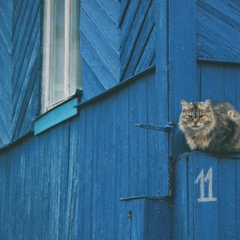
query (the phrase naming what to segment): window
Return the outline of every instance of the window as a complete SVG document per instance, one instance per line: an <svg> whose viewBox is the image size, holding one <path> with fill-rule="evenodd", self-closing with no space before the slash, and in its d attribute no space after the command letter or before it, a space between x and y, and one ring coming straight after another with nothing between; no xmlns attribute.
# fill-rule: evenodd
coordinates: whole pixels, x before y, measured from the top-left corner
<svg viewBox="0 0 240 240"><path fill-rule="evenodd" d="M44 7L43 46L43 64L42 87L42 113L43 113L73 96L77 89L81 87L80 51L79 27L80 19L80 0L45 0Z"/></svg>

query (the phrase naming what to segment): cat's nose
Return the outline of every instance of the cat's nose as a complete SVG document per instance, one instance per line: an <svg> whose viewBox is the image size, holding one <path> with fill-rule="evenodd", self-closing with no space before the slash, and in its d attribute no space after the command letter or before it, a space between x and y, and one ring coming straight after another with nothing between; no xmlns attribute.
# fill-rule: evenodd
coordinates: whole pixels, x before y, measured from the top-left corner
<svg viewBox="0 0 240 240"><path fill-rule="evenodd" d="M194 119L193 121L194 125L197 125L198 121L198 119Z"/></svg>

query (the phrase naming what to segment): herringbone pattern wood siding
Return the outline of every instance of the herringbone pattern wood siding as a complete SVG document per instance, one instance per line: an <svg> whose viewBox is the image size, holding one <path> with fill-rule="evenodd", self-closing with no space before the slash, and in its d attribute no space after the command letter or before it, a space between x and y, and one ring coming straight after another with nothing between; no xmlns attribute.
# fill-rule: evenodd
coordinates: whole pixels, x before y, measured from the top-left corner
<svg viewBox="0 0 240 240"><path fill-rule="evenodd" d="M124 80L139 73L155 63L155 14L154 3L151 1L121 1L120 26L121 30L120 47L121 69L121 80Z"/></svg>
<svg viewBox="0 0 240 240"><path fill-rule="evenodd" d="M40 52L41 54L40 33L41 29L40 18L40 0L34 1L30 0L26 0L22 2L15 0L14 4L13 33L13 88L14 92L12 105L14 110L13 115L12 125L14 136L13 134L13 139L15 139L31 130L32 125L32 121L36 118L38 110L39 90L39 86L41 63L41 59Z"/></svg>
<svg viewBox="0 0 240 240"><path fill-rule="evenodd" d="M39 107L39 97L40 89L39 85L40 81L41 59L41 46L40 42L41 38L40 33L41 29L40 18L40 12L41 0L34 1L30 0L18 1L16 0L11 3L10 1L4 1L1 6L0 17L1 24L0 35L0 53L1 63L0 82L1 86L0 103L1 108L0 117L1 128L0 131L0 146L3 146L25 134L31 130L33 120L36 118Z"/></svg>
<svg viewBox="0 0 240 240"><path fill-rule="evenodd" d="M119 81L120 72L119 47L119 36L120 32L118 26L120 4L118 0L109 1L101 0L94 1L81 1L81 31L80 35L81 41L82 72L82 77L83 99L86 100L91 98L116 85Z"/></svg>
<svg viewBox="0 0 240 240"><path fill-rule="evenodd" d="M2 146L10 141L12 136L11 120L12 118L12 107L11 103L12 99L12 46L11 42L12 32L12 22L11 22L13 11L13 6L12 2L7 0L1 1L0 14L0 25L1 23L0 32L0 146Z"/></svg>

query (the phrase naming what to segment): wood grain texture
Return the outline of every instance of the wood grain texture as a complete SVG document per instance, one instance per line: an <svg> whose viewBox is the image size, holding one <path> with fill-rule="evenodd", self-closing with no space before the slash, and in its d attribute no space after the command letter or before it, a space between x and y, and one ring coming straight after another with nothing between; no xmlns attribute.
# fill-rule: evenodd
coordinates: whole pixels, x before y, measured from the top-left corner
<svg viewBox="0 0 240 240"><path fill-rule="evenodd" d="M192 99L189 101L195 101L198 99L199 91L199 84L196 77L197 72L196 53L196 22L192 19L196 19L196 1L179 1L169 0L169 17L168 24L169 28L168 34L169 44L167 45L168 57L168 64L165 63L165 67L167 65L168 73L168 79L169 87L168 85L169 92L168 96L169 100L169 119L171 122L178 123L179 117L181 110L181 105L180 103L181 99ZM177 143L177 144L171 146L171 151L174 156L178 156L185 149L184 142L177 138L178 136L178 129L176 128L174 139L171 141ZM188 9L184 15L182 13L182 9Z"/></svg>
<svg viewBox="0 0 240 240"><path fill-rule="evenodd" d="M227 101L234 105L240 111L240 107L239 100L240 102L238 90L239 88L240 69L238 64L222 63L206 62L202 62L198 64L198 72L199 70L198 79L201 87L200 92L200 99L204 100L205 99L210 99L214 102L222 102ZM211 88L210 85L208 85L211 84Z"/></svg>
<svg viewBox="0 0 240 240"><path fill-rule="evenodd" d="M27 133L31 130L33 121L37 115L40 107L39 103L40 97L41 51L41 15L40 17L41 9L41 1L32 1L26 0L22 2L15 1L14 4L13 31L12 39L13 49L13 77L12 81L14 93L12 103L13 110L12 122L13 140Z"/></svg>
<svg viewBox="0 0 240 240"><path fill-rule="evenodd" d="M82 72L82 88L84 89L83 96L83 100L87 100L114 86L119 82L120 67L119 54L119 37L118 20L120 5L117 0L109 1L107 5L105 1L99 0L97 1L82 1L81 6L81 25L80 29L81 41Z"/></svg>
<svg viewBox="0 0 240 240"><path fill-rule="evenodd" d="M12 137L12 130L10 125L12 118L12 108L11 104L13 92L12 87L12 46L11 42L12 34L12 22L9 20L12 18L13 10L13 2L5 0L7 1L2 1L0 12L0 23L1 21L0 36L0 82L1 86L0 91L0 109L1 107L0 116L0 126L1 124L0 133L0 147L4 146L5 144L9 143Z"/></svg>
<svg viewBox="0 0 240 240"><path fill-rule="evenodd" d="M153 114L154 108L157 104L157 92L154 67L151 72L116 92L80 109L80 115L69 121L61 124L39 135L30 137L24 141L0 153L0 208L1 214L0 219L5 223L0 225L0 238L3 239L20 237L21 239L32 238L37 235L40 239L123 239L127 239L125 225L128 218L123 211L124 205L119 199L134 196L160 196L166 193L166 184L168 188L168 162L164 159L159 158L161 150L158 138L165 138L165 132L149 132L153 130L136 128L135 124L141 122L151 125L157 123L154 118L148 118L149 114ZM137 204L133 209L136 217L129 233L133 236L159 236L159 232L169 228L166 223L162 229L144 225L151 214L156 221L165 216L168 207L160 202L151 204L144 204L140 210ZM161 211L155 211L157 206L161 206ZM154 106L148 107L149 101ZM137 216L144 216L139 220ZM155 226L158 222L154 222Z"/></svg>
<svg viewBox="0 0 240 240"><path fill-rule="evenodd" d="M239 44L240 34L240 24L239 20L240 16L240 5L239 1L231 0L230 1L226 0L217 1L217 2L213 0L209 1L202 0L198 0L197 3L197 54L198 58L202 59L206 59L218 61L223 62L235 62L240 63L240 48Z"/></svg>
<svg viewBox="0 0 240 240"><path fill-rule="evenodd" d="M122 202L122 215L125 226L125 232L120 234L124 237L121 239L146 239L150 240L159 239L167 240L171 239L171 230L167 228L168 222L171 222L170 216L169 212L170 206L169 202L165 201L159 201L146 199L141 199ZM166 224L164 228L159 227L159 222L163 222ZM131 217L127 217L130 211L131 213Z"/></svg>
<svg viewBox="0 0 240 240"><path fill-rule="evenodd" d="M154 3L151 1L130 1L128 4L128 1L121 1L120 26L121 30L120 43L121 74L121 80L124 80L142 71L150 66L155 64L154 60L155 52L155 12Z"/></svg>
<svg viewBox="0 0 240 240"><path fill-rule="evenodd" d="M2 110L0 114L1 127L0 142L0 147L6 145L31 131L33 121L36 117L39 110L41 67L41 46L40 42L41 38L40 34L41 30L41 26L40 11L41 1L26 1L4 1L1 7L0 15L2 26L0 32L0 55L2 64L1 65L2 70L0 74L1 88L0 102Z"/></svg>
<svg viewBox="0 0 240 240"><path fill-rule="evenodd" d="M219 156L209 155L198 152L193 152L188 155L183 155L179 157L175 170L177 178L175 180L176 197L174 201L174 223L175 221L174 239L238 239L239 235L239 230L237 227L239 223L238 199L239 195L238 189L239 185L239 172L238 172L240 155ZM202 202L198 200L201 196L201 187L200 182L196 181L202 171L204 179L203 185L205 201ZM212 170L210 179L207 175L210 169ZM214 200L210 201L208 198L211 193Z"/></svg>
<svg viewBox="0 0 240 240"><path fill-rule="evenodd" d="M78 180L79 172L78 163L72 154L70 158L69 144L70 134L75 134L69 131L69 122L51 131L47 134L37 137L31 138L0 155L1 156L0 167L2 181L0 202L3 207L5 201L5 208L1 207L1 220L0 234L2 239L31 239L35 238L44 239L77 239L78 223L77 225L78 214L77 195L79 192L78 186L79 178Z"/></svg>

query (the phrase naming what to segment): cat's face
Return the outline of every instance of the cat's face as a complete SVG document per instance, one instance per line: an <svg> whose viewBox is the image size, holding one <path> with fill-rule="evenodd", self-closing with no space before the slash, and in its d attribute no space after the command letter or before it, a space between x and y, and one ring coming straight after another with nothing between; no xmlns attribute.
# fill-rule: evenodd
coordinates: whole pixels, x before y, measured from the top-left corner
<svg viewBox="0 0 240 240"><path fill-rule="evenodd" d="M214 123L214 117L212 111L211 105L211 101L209 100L204 101L206 102L199 102L193 103L191 102L189 103L184 100L181 101L182 107L182 112L180 116L179 122L179 126L182 131L190 130L195 131L200 131L204 130L208 131Z"/></svg>

